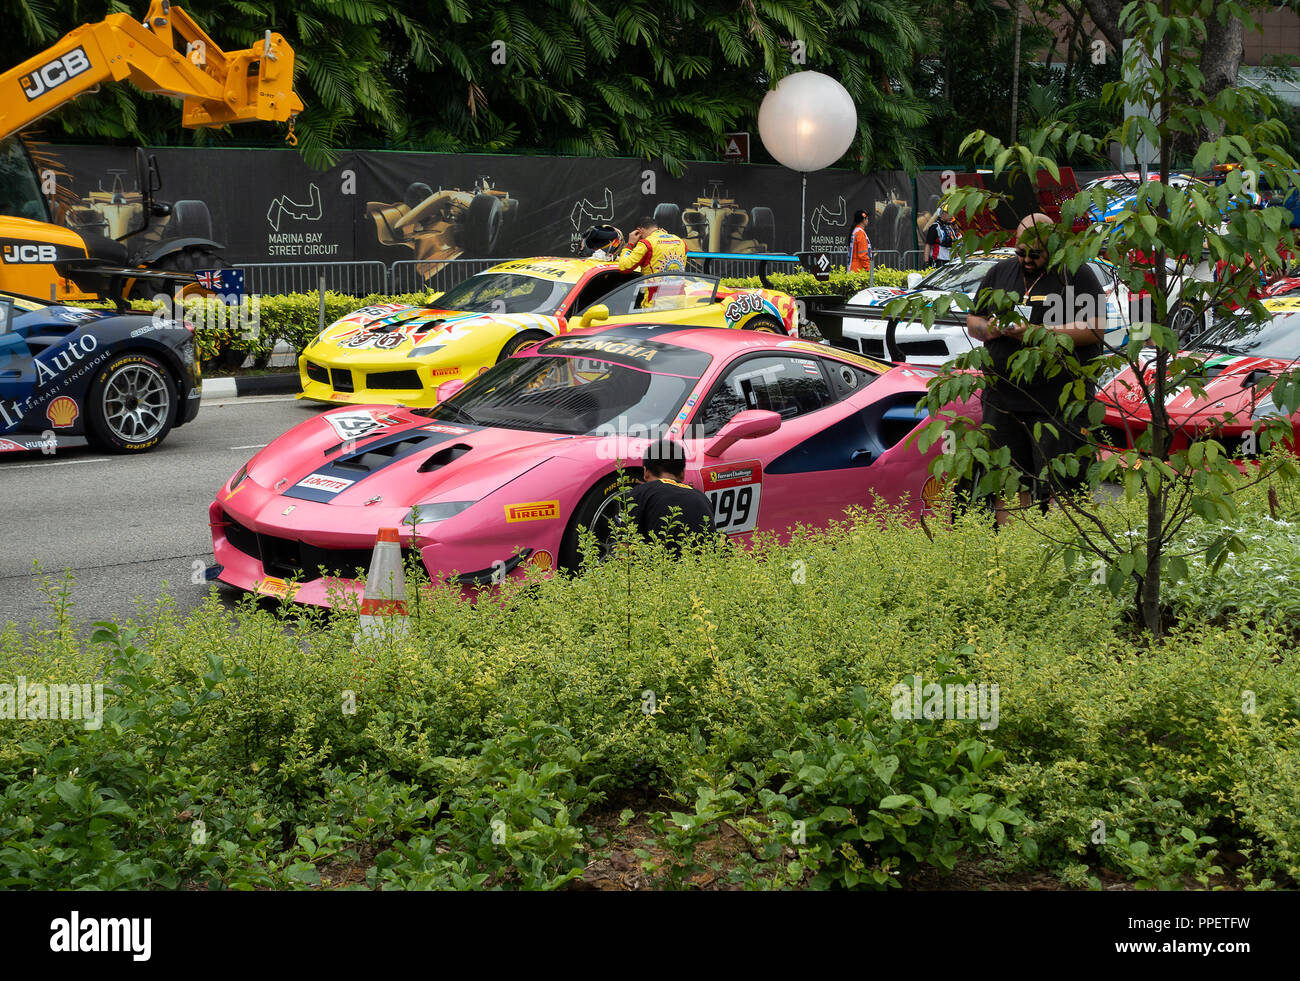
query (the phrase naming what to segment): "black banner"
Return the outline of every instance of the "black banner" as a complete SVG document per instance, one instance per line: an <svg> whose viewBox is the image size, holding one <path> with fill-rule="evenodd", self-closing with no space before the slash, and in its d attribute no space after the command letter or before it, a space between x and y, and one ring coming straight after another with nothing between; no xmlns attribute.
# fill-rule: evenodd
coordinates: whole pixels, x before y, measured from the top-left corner
<svg viewBox="0 0 1300 981"><path fill-rule="evenodd" d="M172 214L143 233L147 238L190 236L214 239L223 245L226 264L364 261L436 263L450 259L573 254L586 227L608 221L628 233L642 215L685 237L691 251L758 252L845 251L854 210L868 211L868 234L877 253L898 261L914 248L933 212L939 177L923 173L920 209L913 180L902 172L821 171L807 176L806 197L801 175L778 166L695 162L682 177L671 178L657 165L638 160L361 151L345 153L328 171L313 171L293 150L165 148L154 150L162 185L155 198L172 203ZM131 148L38 146L38 162L59 223L119 237L143 224L141 185L147 178Z"/></svg>

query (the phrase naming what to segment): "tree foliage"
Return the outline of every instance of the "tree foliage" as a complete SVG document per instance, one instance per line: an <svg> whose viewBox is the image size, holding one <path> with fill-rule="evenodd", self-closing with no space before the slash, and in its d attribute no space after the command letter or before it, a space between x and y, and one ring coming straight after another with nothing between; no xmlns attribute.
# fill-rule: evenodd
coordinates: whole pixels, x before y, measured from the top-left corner
<svg viewBox="0 0 1300 981"><path fill-rule="evenodd" d="M1205 419L1194 427L1173 420L1169 404L1186 393L1204 399L1207 376L1203 358L1182 351L1172 316L1180 303L1201 314L1243 307L1242 332L1269 315L1249 294L1258 274L1245 257L1282 267L1279 249L1297 249L1286 208L1251 209L1247 186L1253 179L1288 191L1297 185L1296 161L1283 147L1288 135L1267 95L1245 88L1210 93L1198 60L1207 20L1219 13L1250 19L1244 6L1207 0L1165 0L1127 5L1121 23L1136 42L1129 54L1135 69L1139 52L1161 67L1106 87L1109 102L1135 104L1139 110L1109 135L1132 153L1141 135L1159 150L1159 181L1148 182L1112 222L1070 231L1073 220L1106 203L1103 187L1069 201L1045 244L1054 266L1071 271L1103 253L1131 292L1150 291L1149 310L1128 325L1126 341L1108 343L1101 359L1081 364L1068 337L1039 327L1031 328L1010 364L1012 381L1030 376L1041 364L1051 376L1067 371L1081 380L1063 390L1060 414L1073 426L1090 426L1086 444L1076 452L1051 459L1036 477L1083 478L1094 492L1103 482L1120 488L1125 498L1145 502L1146 524L1116 535L1105 509L1089 494L1059 500L1077 535L1057 542L1068 563L1094 556L1114 592L1132 590L1134 619L1153 635L1163 632L1163 585L1187 576L1187 557L1168 548L1193 516L1224 530L1204 544L1205 558L1212 567L1245 544L1231 531L1238 469L1218 439L1223 426L1247 422L1262 452L1293 438L1289 415L1300 402L1300 386L1293 371L1258 383L1261 400L1251 420ZM1000 175L1028 181L1040 170L1058 171L1053 156L1096 141L1056 121L1033 132L1024 144L1009 145L981 130L969 135L962 146ZM988 433L967 419L958 422L937 467L975 483L975 493L1012 498L1023 483L1005 448L992 448ZM1102 433L1103 405L1089 398L1083 378L1096 383L1116 378L1127 369L1151 418L1130 447L1110 445ZM931 384L927 399L933 421L924 443L944 436L941 408L985 389L988 376L967 369L988 369L992 362L982 345L948 366ZM1169 186L1175 144L1208 129L1218 135L1200 143L1191 167L1201 173L1218 163L1239 165L1219 186L1184 189ZM1006 196L963 187L949 195L949 211L972 214ZM969 302L960 294L927 308L920 300L896 301L891 306L930 325L937 313ZM1292 458L1282 455L1244 464L1258 481L1297 474ZM1220 281L1192 278L1203 257L1227 263ZM1026 322L1011 309L1017 297L1008 294L998 306L1000 318ZM997 236L967 236L964 248L987 248Z"/></svg>
<svg viewBox="0 0 1300 981"><path fill-rule="evenodd" d="M296 123L303 153L313 163L326 163L340 146L366 146L453 151L628 155L661 160L675 172L690 158L717 158L725 131L756 128L757 108L768 88L791 70L823 69L841 80L860 107L859 136L847 159L865 169L916 165L928 105L910 92L912 57L922 43L915 0L741 0L528 0L524 2L437 0L431 4L402 0L193 0L184 6L222 47L251 46L268 27L282 33L296 49L298 88L307 107ZM146 96L126 86L111 86L62 110L43 125L51 138L131 140L157 144L178 142L178 109L170 99ZM144 0L39 0L0 11L0 23L12 39L15 60L33 55L73 27L117 10L143 14ZM246 125L228 132L198 133L188 138L196 143L274 139L272 128Z"/></svg>

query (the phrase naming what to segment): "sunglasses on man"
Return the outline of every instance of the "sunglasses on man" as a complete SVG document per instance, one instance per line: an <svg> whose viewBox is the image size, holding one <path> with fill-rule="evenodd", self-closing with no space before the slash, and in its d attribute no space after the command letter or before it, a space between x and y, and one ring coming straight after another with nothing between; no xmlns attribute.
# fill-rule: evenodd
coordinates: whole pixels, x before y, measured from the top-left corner
<svg viewBox="0 0 1300 981"><path fill-rule="evenodd" d="M1017 247L1014 251L1016 256L1022 259L1027 257L1031 259L1036 260L1040 258L1044 255L1044 251L1039 249L1031 249L1027 250L1023 247Z"/></svg>

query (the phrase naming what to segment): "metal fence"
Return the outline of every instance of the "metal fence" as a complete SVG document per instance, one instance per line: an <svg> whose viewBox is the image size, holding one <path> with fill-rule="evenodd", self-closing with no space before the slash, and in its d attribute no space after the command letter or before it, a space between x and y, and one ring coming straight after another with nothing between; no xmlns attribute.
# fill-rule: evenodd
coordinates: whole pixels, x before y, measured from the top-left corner
<svg viewBox="0 0 1300 981"><path fill-rule="evenodd" d="M439 261L403 260L393 262L388 271L387 292L393 294L416 292L427 290L445 291L470 276L483 271L507 259L461 259Z"/></svg>
<svg viewBox="0 0 1300 981"><path fill-rule="evenodd" d="M245 271L244 291L248 294L271 295L317 291L323 276L326 289L358 297L372 294L389 292L389 279L388 268L381 260L368 261L350 261L287 263L263 263L243 264L238 267Z"/></svg>
<svg viewBox="0 0 1300 981"><path fill-rule="evenodd" d="M504 258L458 258L438 261L400 260L387 265L380 260L241 264L238 268L245 270L245 292L249 294L273 295L317 291L323 275L327 290L360 297L372 294L401 294L430 290L445 291L472 275L510 259ZM874 250L872 268L890 268L909 271L923 268L923 251ZM709 259L709 274L725 278L757 276L759 266L753 259ZM849 256L847 251L827 252L832 266L847 267ZM773 263L769 271L773 273L795 273L801 268L793 263Z"/></svg>

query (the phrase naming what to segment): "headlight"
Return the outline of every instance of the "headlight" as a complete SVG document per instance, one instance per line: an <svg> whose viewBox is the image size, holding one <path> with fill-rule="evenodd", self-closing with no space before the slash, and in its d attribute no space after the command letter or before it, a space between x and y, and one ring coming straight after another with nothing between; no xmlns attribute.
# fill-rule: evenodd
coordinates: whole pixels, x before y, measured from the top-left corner
<svg viewBox="0 0 1300 981"><path fill-rule="evenodd" d="M407 357L422 357L436 352L445 347L445 343L439 342L437 343L426 344L415 347L408 353Z"/></svg>
<svg viewBox="0 0 1300 981"><path fill-rule="evenodd" d="M244 464L230 482L230 491L232 492L248 477L248 464Z"/></svg>
<svg viewBox="0 0 1300 981"><path fill-rule="evenodd" d="M478 502L476 501L460 501L458 502L445 502L415 506L403 517L402 524L414 527L422 525L446 520L459 514Z"/></svg>

